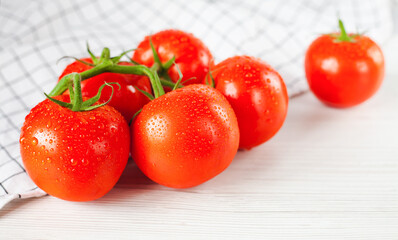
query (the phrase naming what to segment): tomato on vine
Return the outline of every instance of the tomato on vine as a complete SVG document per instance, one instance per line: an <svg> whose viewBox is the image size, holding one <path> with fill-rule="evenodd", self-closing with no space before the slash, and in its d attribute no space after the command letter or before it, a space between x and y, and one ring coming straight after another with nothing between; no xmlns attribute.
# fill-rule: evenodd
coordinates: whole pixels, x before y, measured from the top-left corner
<svg viewBox="0 0 398 240"><path fill-rule="evenodd" d="M209 79L218 91L220 91L228 100L235 112L239 124L240 134L240 140L239 149L250 149L267 141L277 133L283 124L286 117L288 106L288 97L286 88L282 77L270 66L259 59L247 56L236 56L227 59L216 65L212 70L210 76L214 79Z"/></svg>
<svg viewBox="0 0 398 240"><path fill-rule="evenodd" d="M69 86L70 95L62 95L53 98L49 97L34 107L26 117L21 131L20 142L21 157L27 172L36 185L49 194L62 199L72 201L87 201L99 198L108 192L116 184L126 165L129 154L129 147L130 141L128 125L120 113L105 103L101 104L94 104L100 99L101 91L106 85L101 86L97 95L90 99L82 98L80 90L80 75L74 73L73 78L74 89L70 81Z"/></svg>
<svg viewBox="0 0 398 240"><path fill-rule="evenodd" d="M116 84L121 87L117 82L106 83L100 86L96 95L91 98L83 98L81 91L81 82L106 72L122 74L133 74L147 77L154 86L153 91L156 97L164 93L158 76L153 70L141 65L127 65L119 64L120 56L111 58L109 49L105 47L98 62L91 68L79 73L73 73L63 76L48 95L46 100L40 103L27 115L23 126L21 130L20 143L21 156L27 172L34 182L42 189L49 194L62 199L73 201L87 201L96 199L107 193L117 182L127 162L130 150L130 141L129 128L123 116L114 108L105 104L110 103L113 93L113 89L107 102L101 104L101 92L107 85ZM70 91L68 95L62 95L66 90ZM142 91L149 96L150 94Z"/></svg>
<svg viewBox="0 0 398 240"><path fill-rule="evenodd" d="M229 166L237 151L239 143L239 130L235 114L229 103L217 90L205 85L190 85L162 95L145 105L131 126L131 135L132 139L131 154L135 162L144 174L157 183L174 188L186 188L198 185L216 176Z"/></svg>
<svg viewBox="0 0 398 240"><path fill-rule="evenodd" d="M173 82L177 82L179 75L177 67L181 70L183 77L182 81L185 85L197 83L202 83L207 74L212 63L213 58L209 50L200 39L196 38L194 35L178 30L164 30L147 37L139 44L133 55L132 60L136 62L153 68L157 70L160 77Z"/></svg>

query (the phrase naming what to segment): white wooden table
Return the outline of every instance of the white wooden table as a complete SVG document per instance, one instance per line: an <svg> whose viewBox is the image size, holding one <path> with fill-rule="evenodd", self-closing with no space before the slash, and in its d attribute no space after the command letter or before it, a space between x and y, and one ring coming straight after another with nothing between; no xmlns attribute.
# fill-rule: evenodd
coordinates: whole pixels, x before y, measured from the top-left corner
<svg viewBox="0 0 398 240"><path fill-rule="evenodd" d="M12 202L0 211L0 239L184 239L398 239L398 37L395 37L385 49L388 74L382 87L375 97L361 106L342 110L325 107L309 93L291 99L287 121L275 138L262 146L246 152L239 152L230 167L220 175L201 186L184 190L171 189L154 184L142 175L131 162L120 181L110 193L97 201L82 203L66 202L49 196Z"/></svg>

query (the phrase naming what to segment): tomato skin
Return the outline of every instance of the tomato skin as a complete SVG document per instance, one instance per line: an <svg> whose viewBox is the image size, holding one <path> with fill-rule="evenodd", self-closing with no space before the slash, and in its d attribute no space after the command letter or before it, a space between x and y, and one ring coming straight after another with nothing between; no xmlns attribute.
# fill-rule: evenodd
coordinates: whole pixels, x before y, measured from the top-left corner
<svg viewBox="0 0 398 240"><path fill-rule="evenodd" d="M126 121L130 121L134 114L150 101L146 96L138 91L136 87L140 89L152 93L149 78L142 76L127 74L107 73L103 73L85 80L81 82L82 92L82 96L91 97L95 96L98 92L98 88L106 82L118 82L121 86L120 90L116 85L114 88L114 93L111 100L108 104L117 110L125 117ZM92 67L78 61L75 61L67 66L59 78L59 80L64 76L73 72L81 73L82 72L91 69ZM104 88L101 94L100 100L104 102L110 98L112 92L111 88ZM88 58L80 59L92 64L92 59ZM119 65L132 65L132 64L124 62L120 62ZM64 94L69 94L67 90Z"/></svg>
<svg viewBox="0 0 398 240"><path fill-rule="evenodd" d="M277 133L283 124L287 114L288 104L288 97L286 88L282 78L277 72L268 65L259 59L247 56L237 56L227 59L215 66L212 72L215 82L215 88L223 94L228 100L234 110L238 120L240 132L240 149L250 149L267 141Z"/></svg>
<svg viewBox="0 0 398 240"><path fill-rule="evenodd" d="M308 48L305 59L305 68L307 80L310 88L317 98L327 105L342 108L354 106L359 104L370 98L379 88L384 77L384 59L383 54L379 46L369 38L365 36L358 36L354 38L354 42L338 42L330 35L323 35L316 39Z"/></svg>
<svg viewBox="0 0 398 240"><path fill-rule="evenodd" d="M151 67L154 63L153 55L149 40L151 38L154 46L158 53L161 62L164 63L171 59L175 56L175 61L177 64L183 75L183 82L188 79L195 78L183 84L186 85L197 83L202 83L208 72L213 58L209 50L200 39L196 38L194 35L178 30L164 30L150 36L147 36L138 46L133 55L132 59L141 64ZM173 82L177 82L179 75L176 67L174 64L168 71L168 73Z"/></svg>
<svg viewBox="0 0 398 240"><path fill-rule="evenodd" d="M83 112L74 112L58 105L46 99L33 108L30 113L26 116L24 124L21 130L20 141L21 156L27 172L36 185L49 194L62 199L72 201L87 201L99 198L106 194L115 185L126 165L129 154L130 140L128 125L120 113L110 106L101 107L91 111ZM69 101L69 96L62 95L55 98L62 101Z"/></svg>
<svg viewBox="0 0 398 240"><path fill-rule="evenodd" d="M132 156L138 166L144 174L157 183L174 188L186 188L198 185L216 176L229 166L237 151L239 143L239 130L235 114L226 99L214 89L205 85L191 85L168 93L156 99L145 105L142 111L135 120L131 127L132 147Z"/></svg>

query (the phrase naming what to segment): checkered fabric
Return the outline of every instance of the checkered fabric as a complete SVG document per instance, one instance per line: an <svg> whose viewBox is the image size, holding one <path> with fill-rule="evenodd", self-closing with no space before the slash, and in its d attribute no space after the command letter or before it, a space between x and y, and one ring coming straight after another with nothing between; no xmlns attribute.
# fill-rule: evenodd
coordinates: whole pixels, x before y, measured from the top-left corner
<svg viewBox="0 0 398 240"><path fill-rule="evenodd" d="M44 99L43 91L49 92L57 81L57 77L68 62L64 61L56 66L56 60L65 55L80 57L87 56L85 45L88 41L93 51L99 53L104 46L110 47L115 56L123 50L134 48L146 35L165 29L176 28L190 32L204 41L215 57L215 61L219 62L228 57L245 54L261 58L278 70L284 79L291 97L307 90L303 67L304 54L309 43L320 34L337 30L337 17L342 17L349 31L365 32L380 44L384 43L391 34L393 27L389 0L338 0L334 1L322 0L247 0L188 0L132 0L72 0L68 1L54 0L50 1L38 0L3 0L0 4L0 174L0 208L13 199L45 195L29 178L23 166L19 151L19 133L25 117L31 108Z"/></svg>

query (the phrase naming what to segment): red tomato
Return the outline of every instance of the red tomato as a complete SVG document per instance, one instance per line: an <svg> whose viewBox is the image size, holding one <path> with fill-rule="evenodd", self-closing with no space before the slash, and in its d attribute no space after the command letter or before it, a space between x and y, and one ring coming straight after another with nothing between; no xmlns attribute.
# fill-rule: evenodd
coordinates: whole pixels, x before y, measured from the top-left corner
<svg viewBox="0 0 398 240"><path fill-rule="evenodd" d="M212 72L215 82L215 88L223 94L228 100L235 112L239 124L240 134L240 149L250 149L263 143L276 134L283 124L287 113L288 105L288 97L286 88L282 78L277 72L268 65L260 60L252 57L244 56L236 56L225 60L215 66Z"/></svg>
<svg viewBox="0 0 398 240"><path fill-rule="evenodd" d="M216 176L229 166L237 151L239 143L239 131L236 117L228 101L217 91L205 85L192 85L167 93L145 105L142 111L135 120L131 127L132 144L131 153L134 160L143 173L157 183L174 188L186 188L198 185Z"/></svg>
<svg viewBox="0 0 398 240"><path fill-rule="evenodd" d="M151 67L154 63L153 55L149 40L151 37L154 47L158 53L161 62L164 63L175 57L175 63L177 64L183 75L182 83L187 79L194 78L185 84L202 83L209 70L209 66L211 63L213 58L209 50L202 41L190 34L179 30L166 30L157 33L152 36L148 36L140 43L135 51L132 59L141 64ZM168 73L172 81L176 82L179 78L178 70L174 64L168 71Z"/></svg>
<svg viewBox="0 0 398 240"><path fill-rule="evenodd" d="M133 75L129 74L107 73L103 73L81 82L82 91L82 95L88 97L92 97L96 95L100 86L106 82L116 82L120 84L121 89L115 88L114 94L109 104L121 113L125 117L126 121L130 121L134 114L150 101L146 96L137 90L136 87L140 89L151 93L151 87L149 79L144 76ZM92 68L92 67L78 61L76 61L67 66L62 74L59 78L59 80L66 75L75 72L80 73ZM105 102L109 99L112 92L110 88L105 88L102 92L100 100ZM80 59L92 64L92 59L88 58ZM118 65L132 65L131 63L122 62ZM64 93L68 95L68 92Z"/></svg>
<svg viewBox="0 0 398 240"><path fill-rule="evenodd" d="M305 59L305 68L307 80L310 88L317 98L327 105L335 107L350 107L361 103L368 99L377 91L381 84L384 76L384 58L381 50L378 45L366 36L349 34L347 40L339 40L341 33L323 35L316 39L310 46L307 51Z"/></svg>
<svg viewBox="0 0 398 240"><path fill-rule="evenodd" d="M104 106L87 112L75 112L60 106L47 99L35 106L26 117L25 122L21 130L20 143L21 156L27 172L36 185L49 194L65 200L76 201L84 201L93 200L101 197L109 191L115 185L122 173L127 163L130 141L128 125L120 113L110 106ZM69 100L69 96L63 95L55 98L65 102Z"/></svg>

